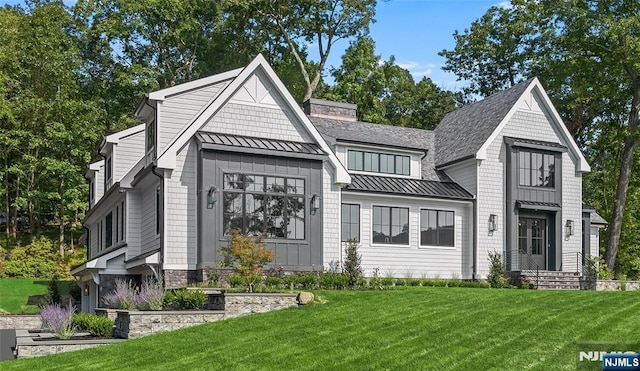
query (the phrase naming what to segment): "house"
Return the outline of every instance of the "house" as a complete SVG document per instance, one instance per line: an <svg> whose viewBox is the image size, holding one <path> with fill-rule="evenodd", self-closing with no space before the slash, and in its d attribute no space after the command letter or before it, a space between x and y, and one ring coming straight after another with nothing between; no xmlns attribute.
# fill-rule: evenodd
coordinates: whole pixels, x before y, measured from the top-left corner
<svg viewBox="0 0 640 371"><path fill-rule="evenodd" d="M162 275L168 289L206 280L207 269L218 265L220 248L233 228L248 234L266 234L266 246L276 252L275 263L288 270L325 269L343 260L345 241L358 239L365 275L371 276L376 267L382 275L474 279L485 279L489 271L488 254L493 251L502 253L511 271L530 269L576 272L581 256L598 254L599 229L607 223L582 201L582 175L591 169L536 78L448 114L435 131L389 126L356 121L356 105L312 99L299 106L261 55L245 67L150 93L143 98L135 113L143 124L105 137L99 149L103 160L90 165L86 175L90 183L90 209L84 222L89 242L87 262L72 270L85 287L82 310L93 310L118 277L139 278Z"/></svg>

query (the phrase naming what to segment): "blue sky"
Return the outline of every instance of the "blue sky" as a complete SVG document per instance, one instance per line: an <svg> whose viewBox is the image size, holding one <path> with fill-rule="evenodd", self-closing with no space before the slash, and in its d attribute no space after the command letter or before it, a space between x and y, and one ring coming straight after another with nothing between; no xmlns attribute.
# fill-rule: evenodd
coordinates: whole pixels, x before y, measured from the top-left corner
<svg viewBox="0 0 640 371"><path fill-rule="evenodd" d="M470 26L471 22L479 18L493 5L505 6L510 1L494 0L398 0L384 1L378 0L376 22L371 27L371 35L376 43L376 53L386 60L393 54L396 58L396 63L410 71L417 81L425 76L430 77L439 87L451 90L459 90L465 83L457 81L455 75L443 72L441 68L445 61L437 53L443 49L451 49L455 46L453 36L455 30L461 31ZM328 62L328 66L338 66L342 63L340 57L348 46L348 41L342 41L335 45ZM0 0L0 4L19 4L24 2L19 0ZM313 60L315 49L311 47L309 55ZM74 0L66 0L65 3L72 4Z"/></svg>

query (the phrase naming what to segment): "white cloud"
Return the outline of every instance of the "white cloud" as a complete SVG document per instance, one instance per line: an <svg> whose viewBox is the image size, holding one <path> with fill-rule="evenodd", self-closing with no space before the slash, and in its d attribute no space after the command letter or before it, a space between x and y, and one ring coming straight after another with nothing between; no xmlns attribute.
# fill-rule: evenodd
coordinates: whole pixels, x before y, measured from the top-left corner
<svg viewBox="0 0 640 371"><path fill-rule="evenodd" d="M497 4L494 5L497 7L506 9L510 9L514 6L513 5L510 0L506 0L508 1L503 1Z"/></svg>
<svg viewBox="0 0 640 371"><path fill-rule="evenodd" d="M433 73L433 69L437 66L434 64L423 64L418 62L412 61L407 61L409 62L397 63L398 66L409 71L414 78L419 79L425 76L429 76Z"/></svg>
<svg viewBox="0 0 640 371"><path fill-rule="evenodd" d="M410 61L412 62L401 63L397 63L398 66L404 69L411 70L420 66L421 65L417 62L414 62Z"/></svg>

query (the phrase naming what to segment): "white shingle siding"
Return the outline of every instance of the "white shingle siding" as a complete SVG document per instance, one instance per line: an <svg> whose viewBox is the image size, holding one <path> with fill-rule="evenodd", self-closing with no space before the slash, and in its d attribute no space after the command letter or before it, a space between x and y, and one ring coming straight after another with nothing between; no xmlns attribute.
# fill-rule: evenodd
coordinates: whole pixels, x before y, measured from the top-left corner
<svg viewBox="0 0 640 371"><path fill-rule="evenodd" d="M119 182L121 179L132 166L137 163L144 154L145 140L145 131L141 131L134 134L120 139L118 144L114 145L117 147L117 157L113 159L114 182Z"/></svg>
<svg viewBox="0 0 640 371"><path fill-rule="evenodd" d="M372 276L374 268L379 268L379 273L383 276L391 275L398 277L460 278L467 279L472 278L472 204L470 203L400 197L342 193L342 203L352 203L360 205L361 238L359 252L362 257L362 265L366 276ZM372 228L373 206L388 206L409 208L409 245L380 245L372 244ZM429 209L454 211L455 219L455 247L436 247L420 246L420 209Z"/></svg>
<svg viewBox="0 0 640 371"><path fill-rule="evenodd" d="M209 105L209 104L229 82L225 81L216 84L197 89L171 97L159 103L161 105L158 129L158 140L157 153L162 153L162 151L170 142L187 124L193 120L195 116Z"/></svg>
<svg viewBox="0 0 640 371"><path fill-rule="evenodd" d="M151 251L160 247L160 239L156 232L156 189L159 185L159 181L155 181L145 187L141 187L140 191L142 195L141 200L140 239L141 237L141 253L145 253ZM153 174L149 174L148 176L157 177Z"/></svg>
<svg viewBox="0 0 640 371"><path fill-rule="evenodd" d="M165 179L167 213L166 217L167 223L165 230L166 238L165 254L166 264L195 266L197 262L197 185L196 181L197 157L197 146L192 140L178 154L176 162L176 169L171 172L171 176Z"/></svg>
<svg viewBox="0 0 640 371"><path fill-rule="evenodd" d="M472 159L448 167L444 169L444 172L454 181L460 185L466 190L473 195L477 195L477 160Z"/></svg>
<svg viewBox="0 0 640 371"><path fill-rule="evenodd" d="M323 165L322 177L323 185L322 205L323 219L323 236L322 240L323 246L323 262L326 269L331 263L336 261L340 261L341 257L340 245L341 235L340 227L341 209L341 197L340 188L335 184L334 179L335 170L326 160Z"/></svg>
<svg viewBox="0 0 640 371"><path fill-rule="evenodd" d="M568 146L543 113L517 111L487 149L487 158L481 162L479 169L478 208L478 231L479 247L478 261L480 278L486 278L488 271L488 253L492 251L503 253L506 249L505 223L506 177L505 173L506 155L506 146L503 140L505 136L560 143ZM563 196L562 225L564 226L568 218L574 220L575 234L568 240L563 239L563 261L568 259L575 260L575 252L581 251L581 233L582 179L580 174L576 174L575 159L567 153L563 153L562 161L563 165ZM498 230L489 235L487 225L490 214L496 214L498 218Z"/></svg>
<svg viewBox="0 0 640 371"><path fill-rule="evenodd" d="M299 142L314 142L310 136L290 111L278 107L228 102L202 129L208 131L227 134L248 136L290 141Z"/></svg>
<svg viewBox="0 0 640 371"><path fill-rule="evenodd" d="M102 161L103 163L100 167L100 170L94 172L94 185L95 189L94 200L92 206L96 204L102 197L104 195L104 161Z"/></svg>

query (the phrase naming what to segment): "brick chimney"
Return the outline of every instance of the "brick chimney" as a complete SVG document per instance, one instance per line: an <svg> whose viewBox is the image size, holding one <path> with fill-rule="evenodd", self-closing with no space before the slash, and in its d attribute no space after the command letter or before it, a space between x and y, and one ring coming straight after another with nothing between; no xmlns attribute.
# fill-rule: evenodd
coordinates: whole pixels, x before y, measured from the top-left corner
<svg viewBox="0 0 640 371"><path fill-rule="evenodd" d="M346 121L357 121L356 115L357 105L355 104L344 103L312 98L303 103L303 112L309 116Z"/></svg>

